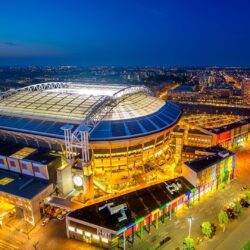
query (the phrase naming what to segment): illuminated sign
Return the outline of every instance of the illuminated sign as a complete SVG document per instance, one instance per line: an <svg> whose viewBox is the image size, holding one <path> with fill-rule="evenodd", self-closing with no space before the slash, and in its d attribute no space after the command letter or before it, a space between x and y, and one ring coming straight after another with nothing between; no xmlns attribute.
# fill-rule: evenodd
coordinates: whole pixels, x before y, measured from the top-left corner
<svg viewBox="0 0 250 250"><path fill-rule="evenodd" d="M74 176L73 177L73 182L76 187L80 187L83 186L83 180L81 176L80 175L76 175Z"/></svg>

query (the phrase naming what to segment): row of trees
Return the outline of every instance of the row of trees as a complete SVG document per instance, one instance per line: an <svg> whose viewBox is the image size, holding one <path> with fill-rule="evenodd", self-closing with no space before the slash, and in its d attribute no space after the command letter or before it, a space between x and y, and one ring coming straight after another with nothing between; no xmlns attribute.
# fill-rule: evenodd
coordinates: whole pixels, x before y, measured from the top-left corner
<svg viewBox="0 0 250 250"><path fill-rule="evenodd" d="M235 201L228 207L224 210L220 210L218 214L218 218L219 224L223 227L223 231L224 233L227 223L228 225L229 219L233 219L238 217L241 213L242 211L242 207L249 207L250 205L250 191L246 191L244 195L239 201ZM216 226L208 221L206 221L201 224L201 231L203 235L207 238L212 238L215 233L216 229ZM194 240L189 236L184 239L183 246L183 250L195 250L195 247Z"/></svg>

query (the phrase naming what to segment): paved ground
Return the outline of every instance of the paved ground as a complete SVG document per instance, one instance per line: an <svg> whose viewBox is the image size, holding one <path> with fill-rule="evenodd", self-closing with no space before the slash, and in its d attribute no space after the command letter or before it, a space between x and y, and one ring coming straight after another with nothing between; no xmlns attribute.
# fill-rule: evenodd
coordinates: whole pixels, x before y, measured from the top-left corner
<svg viewBox="0 0 250 250"><path fill-rule="evenodd" d="M188 225L187 218L191 215L194 219L192 225L192 236L195 240L197 250L222 250L227 249L238 250L250 237L249 224L250 226L250 208L244 210L239 219L232 222L228 225L225 234L220 227L217 230L216 236L211 240L197 244L198 237L201 237L200 229L200 225L203 221L208 220L217 224L217 216L219 211L226 203L234 200L242 191L242 186L248 186L250 189L250 146L240 149L237 153L237 165L236 180L224 189L212 194L207 195L201 199L199 203L194 206L179 213L170 221L163 225L160 224L159 230L153 229L150 235L144 234L144 239L142 242L137 238L133 249L144 250L155 244L170 235L171 240L161 247L160 250L164 249L168 250L182 249L182 242L188 233ZM27 235L12 229L6 228L0 229L0 249L9 250L15 250L19 249L26 250L31 250L36 248L32 245L39 242L37 249L42 250L93 250L98 248L78 241L66 239L66 233L64 221L58 221L54 220L44 227L41 227L40 224L31 231L29 235L31 239L27 240Z"/></svg>
<svg viewBox="0 0 250 250"><path fill-rule="evenodd" d="M32 246L38 242L39 242L38 245L37 249L42 250L92 250L96 250L97 248L79 241L68 239L66 237L65 221L51 220L47 225L43 227L39 225L30 233L31 240L25 242L20 249L25 250L36 249Z"/></svg>
<svg viewBox="0 0 250 250"><path fill-rule="evenodd" d="M250 237L249 225L246 221L250 221L250 207L248 210L244 209L244 212L239 219L232 222L228 225L227 232L223 233L221 228L217 226L217 232L215 237L211 240L197 244L198 240L202 236L200 232L200 224L204 221L208 220L218 225L218 213L223 206L238 197L241 192L243 194L242 187L246 187L250 188L250 142L249 145L237 150L237 163L236 161L237 168L235 181L233 182L224 189L202 198L200 202L194 206L179 213L170 221L164 225L161 226L158 231L154 230L150 235L145 236L144 240L142 241L137 240L134 249L146 249L170 235L171 240L162 246L160 249L182 249L182 241L188 234L188 225L187 218L191 215L194 219L192 226L192 236L195 240L197 249L208 250L216 249L221 250L227 249L238 250ZM239 239L238 235L242 235ZM226 248L229 244L230 248Z"/></svg>
<svg viewBox="0 0 250 250"><path fill-rule="evenodd" d="M226 231L223 233L217 234L212 240L200 245L202 246L198 249L207 250L223 250L227 249L234 250L240 250L243 245L250 239L250 233L249 229L250 221L250 209L246 209L248 210L244 210L242 214L236 221L232 221L227 227Z"/></svg>

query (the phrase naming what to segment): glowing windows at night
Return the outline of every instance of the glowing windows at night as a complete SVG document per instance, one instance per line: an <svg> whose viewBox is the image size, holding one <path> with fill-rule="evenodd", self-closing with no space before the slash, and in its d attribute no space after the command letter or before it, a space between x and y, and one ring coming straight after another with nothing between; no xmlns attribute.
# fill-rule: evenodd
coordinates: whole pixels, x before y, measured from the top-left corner
<svg viewBox="0 0 250 250"><path fill-rule="evenodd" d="M103 237L101 238L102 242L107 243L108 243L108 239Z"/></svg>
<svg viewBox="0 0 250 250"><path fill-rule="evenodd" d="M95 240L99 240L100 238L98 235L94 234L93 235L93 239Z"/></svg>
<svg viewBox="0 0 250 250"><path fill-rule="evenodd" d="M90 238L91 237L91 233L87 232L85 232L85 236Z"/></svg>
<svg viewBox="0 0 250 250"><path fill-rule="evenodd" d="M81 235L83 234L83 230L79 229L76 229L76 232Z"/></svg>
<svg viewBox="0 0 250 250"><path fill-rule="evenodd" d="M71 226L68 226L68 230L72 232L75 232L75 228Z"/></svg>

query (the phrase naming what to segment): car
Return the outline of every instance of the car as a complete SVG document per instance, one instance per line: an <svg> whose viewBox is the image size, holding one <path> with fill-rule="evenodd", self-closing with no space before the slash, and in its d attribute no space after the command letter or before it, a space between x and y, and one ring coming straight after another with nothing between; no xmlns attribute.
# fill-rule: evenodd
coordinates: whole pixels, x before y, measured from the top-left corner
<svg viewBox="0 0 250 250"><path fill-rule="evenodd" d="M42 221L41 225L44 226L47 224L49 224L47 223L51 220L49 219L51 218L47 217Z"/></svg>

